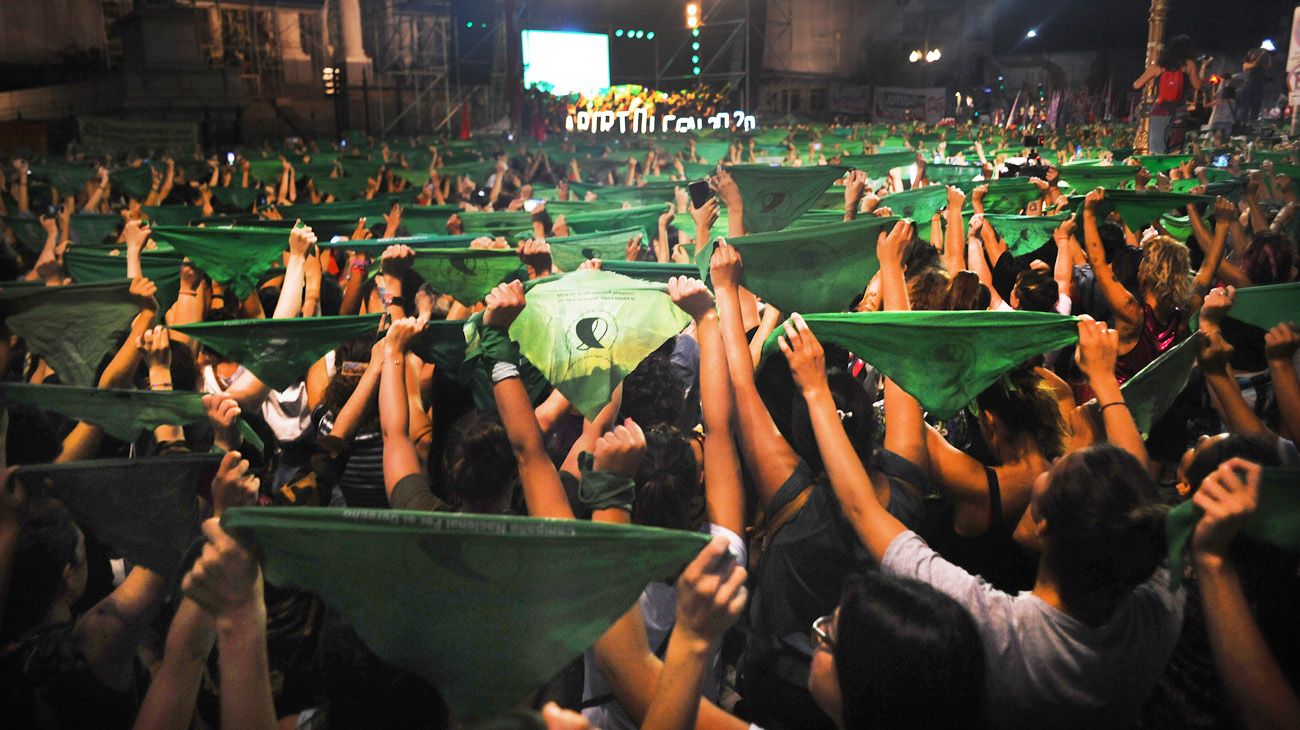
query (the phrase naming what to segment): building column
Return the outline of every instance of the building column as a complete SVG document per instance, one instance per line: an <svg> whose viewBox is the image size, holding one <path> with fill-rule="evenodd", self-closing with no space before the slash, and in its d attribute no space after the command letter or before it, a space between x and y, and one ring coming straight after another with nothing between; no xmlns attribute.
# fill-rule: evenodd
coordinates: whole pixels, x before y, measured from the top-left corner
<svg viewBox="0 0 1300 730"><path fill-rule="evenodd" d="M341 34L345 59L349 66L356 64L369 64L370 60L365 53L363 41L361 13L359 4L359 0L339 0Z"/></svg>
<svg viewBox="0 0 1300 730"><path fill-rule="evenodd" d="M207 10L207 14L208 28L211 46L211 58L215 61L219 63L223 60L224 55L222 18L220 10L214 6L210 6Z"/></svg>
<svg viewBox="0 0 1300 730"><path fill-rule="evenodd" d="M300 29L300 16L297 11L276 11L276 24L280 43L279 43L285 83L292 85L305 85L313 82L315 76L310 57L302 47Z"/></svg>

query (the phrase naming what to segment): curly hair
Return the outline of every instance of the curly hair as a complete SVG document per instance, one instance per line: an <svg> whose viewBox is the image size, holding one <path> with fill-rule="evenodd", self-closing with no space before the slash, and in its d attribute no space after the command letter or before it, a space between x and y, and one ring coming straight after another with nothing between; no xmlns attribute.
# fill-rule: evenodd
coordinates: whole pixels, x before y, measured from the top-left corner
<svg viewBox="0 0 1300 730"><path fill-rule="evenodd" d="M1194 299L1189 250L1185 245L1168 236L1156 236L1146 243L1143 259L1138 272L1138 279L1141 290L1152 294L1160 304L1172 309L1186 308L1192 305Z"/></svg>

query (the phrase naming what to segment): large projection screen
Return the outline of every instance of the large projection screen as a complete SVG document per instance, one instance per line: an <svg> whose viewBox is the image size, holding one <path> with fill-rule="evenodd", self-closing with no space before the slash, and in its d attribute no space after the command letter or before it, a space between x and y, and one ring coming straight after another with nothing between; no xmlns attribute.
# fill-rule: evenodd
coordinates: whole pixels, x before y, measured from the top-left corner
<svg viewBox="0 0 1300 730"><path fill-rule="evenodd" d="M522 52L524 68L524 84L527 89L541 84L557 95L566 95L574 93L594 93L610 87L608 35L603 34L560 31L522 30Z"/></svg>

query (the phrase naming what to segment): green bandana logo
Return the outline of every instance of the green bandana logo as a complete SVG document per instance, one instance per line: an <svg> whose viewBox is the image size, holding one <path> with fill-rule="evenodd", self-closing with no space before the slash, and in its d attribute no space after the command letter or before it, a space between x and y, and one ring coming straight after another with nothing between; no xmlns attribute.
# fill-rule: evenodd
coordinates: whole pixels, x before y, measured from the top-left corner
<svg viewBox="0 0 1300 730"><path fill-rule="evenodd" d="M766 196L763 202L762 213L770 213L776 209L784 203L786 198L786 193L782 192L774 192Z"/></svg>
<svg viewBox="0 0 1300 730"><path fill-rule="evenodd" d="M574 334L578 341L576 348L579 352L594 349L606 349L603 340L607 335L613 340L613 324L605 315L583 317L575 324Z"/></svg>

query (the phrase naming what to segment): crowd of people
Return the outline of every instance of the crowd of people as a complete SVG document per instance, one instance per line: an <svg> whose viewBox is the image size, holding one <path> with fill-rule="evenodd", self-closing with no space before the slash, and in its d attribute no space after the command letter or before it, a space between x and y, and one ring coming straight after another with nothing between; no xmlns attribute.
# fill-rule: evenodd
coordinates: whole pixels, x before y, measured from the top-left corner
<svg viewBox="0 0 1300 730"><path fill-rule="evenodd" d="M745 138L665 136L632 144L599 136L539 142L366 140L169 156L142 149L125 156L12 159L0 197L7 226L0 278L3 493L0 499L0 705L13 727L230 727L472 726L425 676L389 656L327 598L262 577L270 548L223 524L233 510L320 507L515 516L664 528L712 538L694 559L647 585L591 646L491 727L801 728L924 727L1294 727L1300 723L1296 482L1300 433L1296 149L1227 134L1135 156L1129 124L1068 125L1027 149L1020 129L859 125L771 130ZM630 362L610 350L600 401L587 408L551 363L528 361L520 328L546 286L579 276L612 276L634 262L685 324ZM125 555L105 513L79 512L46 465L90 466L107 459L173 460L219 453L194 502L193 547L148 565ZM77 383L66 353L84 346L72 325L99 303L91 293L49 309L30 309L41 295L87 285L78 258L113 263L128 315L84 384L119 395L110 410L154 421L127 436L107 416L58 405ZM875 263L835 314L779 310L756 273L762 245L788 245L784 288L807 291L832 286L787 234L847 235ZM995 377L953 413L941 412L909 376L946 367L936 360L894 370L872 345L850 346L825 322L896 322L970 356L946 377L951 388L991 366ZM260 368L263 351L307 350L308 343L248 323L377 316L280 382ZM451 250L510 264L470 301L420 262ZM1006 354L975 343L1012 322L1055 323L1062 337L999 369ZM621 229L652 207L643 231L563 265L565 238ZM270 237L273 263L188 245L186 236ZM169 392L202 395L198 422L132 411ZM426 340L444 322L475 351L436 362ZM818 168L832 173L783 223L768 223ZM654 103L657 112L715 99L589 99L604 109ZM1158 371L1176 391L1157 398L1143 374L1186 353L1186 371ZM148 513L156 483L107 485ZM264 339L233 344L203 338L218 322ZM1243 303L1262 290L1277 298L1264 328ZM590 312L574 353L605 348ZM1192 516L1181 546L1170 527L1179 509ZM1011 225L1045 231L1033 246L1013 238ZM522 655L487 656L506 675ZM1160 76L1192 61L1178 57L1143 76ZM972 329L924 329L931 322L970 322ZM574 590L599 594L604 575ZM1167 139L1154 111L1150 139Z"/></svg>

